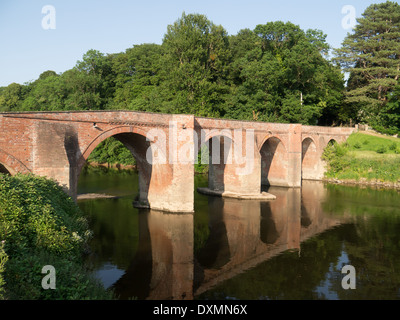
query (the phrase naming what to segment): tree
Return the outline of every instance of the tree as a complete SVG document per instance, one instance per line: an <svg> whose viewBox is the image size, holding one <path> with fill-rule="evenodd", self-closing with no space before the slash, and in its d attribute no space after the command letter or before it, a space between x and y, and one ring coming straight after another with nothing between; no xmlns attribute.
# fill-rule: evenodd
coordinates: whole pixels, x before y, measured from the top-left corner
<svg viewBox="0 0 400 320"><path fill-rule="evenodd" d="M67 91L61 77L53 71L46 71L41 74L38 79L31 83L29 92L24 100L23 100L21 109L25 111L48 111L65 110L65 100L67 96Z"/></svg>
<svg viewBox="0 0 400 320"><path fill-rule="evenodd" d="M400 76L400 5L395 2L387 1L388 2L370 5L361 16L352 34L348 34L342 44L342 48L335 50L335 61L342 67L344 71L350 73L348 84L348 89L346 95L346 101L353 105L357 105L359 119L374 125L382 112L383 112L388 101L388 95L397 84Z"/></svg>
<svg viewBox="0 0 400 320"><path fill-rule="evenodd" d="M214 24L203 15L197 14L187 14L183 13L181 18L168 27L162 43L164 54L161 61L163 67L161 71L162 82L160 84L160 94L166 102L162 111L170 113L189 113L201 116L219 116L223 113L224 95L228 92L225 81L227 64L229 60L229 46L227 33L223 27Z"/></svg>
<svg viewBox="0 0 400 320"><path fill-rule="evenodd" d="M74 92L72 100L73 109L105 109L111 102L113 98L115 89L114 84L115 73L112 67L112 62L115 56L113 55L106 55L96 50L91 49L84 54L82 60L77 62L75 67L70 72L68 75L69 80L68 83L76 88L77 93L84 96L84 99L80 99Z"/></svg>
<svg viewBox="0 0 400 320"><path fill-rule="evenodd" d="M324 115L324 123L332 123L337 114L336 110L330 114L326 110L337 109L341 102L344 81L339 69L334 67L325 57L329 48L325 41L326 36L319 30L308 30L304 32L299 26L289 23L278 21L256 26L253 31L247 30L240 31L237 36L231 38L231 49L233 56L231 72L231 79L236 87L230 101L232 107L229 111L229 116L252 120L255 113L258 120L280 122L297 122L305 124L316 124Z"/></svg>
<svg viewBox="0 0 400 320"><path fill-rule="evenodd" d="M390 134L400 134L400 82L388 96L388 102L383 108L380 116L380 120L386 127L378 127L379 131Z"/></svg>
<svg viewBox="0 0 400 320"><path fill-rule="evenodd" d="M0 111L19 111L26 94L26 87L17 83L12 83L6 87L1 91L0 100Z"/></svg>
<svg viewBox="0 0 400 320"><path fill-rule="evenodd" d="M153 92L160 83L160 61L162 54L162 46L155 44L143 44L141 45L136 45L128 49L123 53L116 55L113 61L113 70L116 75L114 80L115 84L115 92L113 100L113 108L126 109L131 109L143 111L156 111L158 103L153 100Z"/></svg>

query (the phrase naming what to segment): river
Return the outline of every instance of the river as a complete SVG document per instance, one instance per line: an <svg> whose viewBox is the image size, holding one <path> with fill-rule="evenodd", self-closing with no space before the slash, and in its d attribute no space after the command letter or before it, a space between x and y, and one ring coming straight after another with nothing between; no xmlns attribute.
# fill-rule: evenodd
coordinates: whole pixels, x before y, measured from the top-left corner
<svg viewBox="0 0 400 320"><path fill-rule="evenodd" d="M277 196L277 200L263 201L227 199L202 195L195 191L195 212L191 214L178 214L133 208L132 202L138 191L138 176L133 170L114 170L103 168L86 168L81 174L77 192L84 194L91 193L110 194L116 198L78 200L79 207L88 215L94 236L90 244L92 251L87 263L106 288L112 288L120 299L239 299L244 300L275 299L320 299L339 300L362 299L400 299L400 191L365 187L336 185L313 181L304 181L301 189L271 187L264 190ZM195 175L195 187L207 187L207 176ZM345 272L344 266L352 266L351 271Z"/></svg>

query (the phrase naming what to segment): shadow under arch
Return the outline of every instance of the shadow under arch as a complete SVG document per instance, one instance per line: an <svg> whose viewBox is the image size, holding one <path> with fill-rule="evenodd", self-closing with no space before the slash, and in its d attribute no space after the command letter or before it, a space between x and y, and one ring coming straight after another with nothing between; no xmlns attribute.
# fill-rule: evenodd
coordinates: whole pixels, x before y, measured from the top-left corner
<svg viewBox="0 0 400 320"><path fill-rule="evenodd" d="M315 176L315 172L319 169L317 168L320 158L320 157L317 151L317 147L315 141L311 138L310 137L306 137L302 142L302 179L311 179Z"/></svg>
<svg viewBox="0 0 400 320"><path fill-rule="evenodd" d="M226 170L229 164L232 164L233 160L232 145L233 147L234 140L232 136L223 130L216 132L212 132L204 138L204 140L199 145L198 151L202 153L201 160L200 158L201 163L205 163L209 165L208 176L208 188L215 191L226 191L226 179L227 177Z"/></svg>
<svg viewBox="0 0 400 320"><path fill-rule="evenodd" d="M333 138L329 140L326 146L326 147L329 146L334 146L338 144L338 142L334 139Z"/></svg>
<svg viewBox="0 0 400 320"><path fill-rule="evenodd" d="M77 164L76 183L78 182L80 174L87 160L92 152L100 143L108 138L113 137L119 141L129 150L136 161L139 180L139 193L135 202L136 205L144 208L149 208L149 200L148 202L149 189L152 176L153 167L152 160L152 152L148 152L152 147L151 145L152 137L147 137L146 133L140 129L127 127L118 127L101 133L91 141L85 151L81 154Z"/></svg>
<svg viewBox="0 0 400 320"><path fill-rule="evenodd" d="M10 171L3 165L0 163L0 174L2 174L11 175Z"/></svg>
<svg viewBox="0 0 400 320"><path fill-rule="evenodd" d="M287 184L288 167L287 150L282 141L282 140L277 137L273 136L265 140L260 150L261 160L261 184L267 186L286 186Z"/></svg>

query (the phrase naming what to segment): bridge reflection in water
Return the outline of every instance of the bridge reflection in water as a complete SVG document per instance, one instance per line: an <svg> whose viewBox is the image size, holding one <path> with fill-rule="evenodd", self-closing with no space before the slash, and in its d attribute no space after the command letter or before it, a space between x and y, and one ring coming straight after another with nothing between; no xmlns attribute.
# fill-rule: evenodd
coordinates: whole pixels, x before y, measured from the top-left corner
<svg viewBox="0 0 400 320"><path fill-rule="evenodd" d="M139 214L139 245L136 255L125 273L112 287L122 300L133 297L140 299L192 299L223 281L234 277L287 250L300 250L300 243L320 233L344 222L341 218L326 215L321 208L326 191L323 183L303 181L303 188L272 188L268 190L276 195L277 199L273 201L264 201L242 200L213 197L208 197L209 235L203 247L194 254L194 214L174 214L151 210L145 210Z"/></svg>

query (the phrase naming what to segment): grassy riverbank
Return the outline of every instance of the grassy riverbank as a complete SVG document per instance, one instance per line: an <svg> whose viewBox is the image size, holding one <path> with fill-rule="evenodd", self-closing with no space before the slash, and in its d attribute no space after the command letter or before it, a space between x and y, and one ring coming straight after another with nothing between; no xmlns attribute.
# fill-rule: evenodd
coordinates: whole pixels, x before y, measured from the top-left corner
<svg viewBox="0 0 400 320"><path fill-rule="evenodd" d="M91 235L86 218L72 199L54 182L41 177L29 175L17 175L13 177L0 174L0 299L13 300L34 300L55 299L59 300L104 299L112 299L111 293L104 290L100 282L91 277L83 262L84 255L87 248L87 242ZM42 286L42 281L48 272L42 273L42 268L48 265L55 266L55 282L56 288L45 290Z"/></svg>
<svg viewBox="0 0 400 320"><path fill-rule="evenodd" d="M326 148L323 157L328 164L326 176L327 180L339 180L343 182L373 184L388 186L400 187L400 139L370 132L358 132L351 135L345 143L333 145Z"/></svg>

